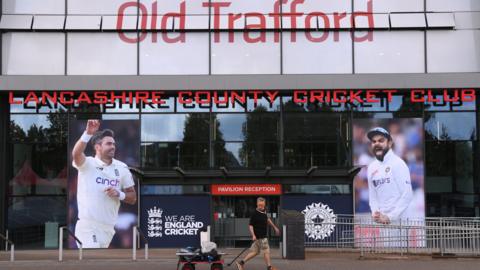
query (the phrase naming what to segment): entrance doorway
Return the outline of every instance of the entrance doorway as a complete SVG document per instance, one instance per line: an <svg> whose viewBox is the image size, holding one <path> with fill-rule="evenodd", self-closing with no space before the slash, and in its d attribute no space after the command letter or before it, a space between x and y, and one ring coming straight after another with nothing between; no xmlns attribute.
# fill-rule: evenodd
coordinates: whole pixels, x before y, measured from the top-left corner
<svg viewBox="0 0 480 270"><path fill-rule="evenodd" d="M249 230L249 220L251 215L256 208L256 201L259 196L213 196L213 211L214 215L213 230L213 237L215 242L222 247L245 247L251 245L251 236ZM278 227L279 222L280 204L280 196L261 196L266 199L267 211L268 215ZM275 234L274 230L269 229L268 236L270 240L270 245L275 247L279 245L280 237Z"/></svg>

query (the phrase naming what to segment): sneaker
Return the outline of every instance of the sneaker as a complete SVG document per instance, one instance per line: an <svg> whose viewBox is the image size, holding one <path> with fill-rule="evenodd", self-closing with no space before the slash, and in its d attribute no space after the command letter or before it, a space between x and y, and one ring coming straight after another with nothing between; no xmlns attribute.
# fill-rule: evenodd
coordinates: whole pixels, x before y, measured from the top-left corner
<svg viewBox="0 0 480 270"><path fill-rule="evenodd" d="M240 270L244 270L244 267L241 263L237 262L236 263L237 269Z"/></svg>

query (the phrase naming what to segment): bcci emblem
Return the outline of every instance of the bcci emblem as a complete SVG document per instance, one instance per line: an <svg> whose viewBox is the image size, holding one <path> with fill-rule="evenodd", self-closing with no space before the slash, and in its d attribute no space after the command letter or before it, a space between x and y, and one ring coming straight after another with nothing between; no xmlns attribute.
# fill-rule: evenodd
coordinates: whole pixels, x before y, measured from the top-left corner
<svg viewBox="0 0 480 270"><path fill-rule="evenodd" d="M335 228L336 219L337 217L329 206L321 203L314 203L306 207L307 208L301 212L305 215L305 234L310 238L316 240L322 240L330 236L333 232Z"/></svg>
<svg viewBox="0 0 480 270"><path fill-rule="evenodd" d="M163 235L162 231L163 229L163 222L162 218L163 210L160 208L155 207L153 208L152 208L147 211L148 215L148 219L147 232L148 237L162 237Z"/></svg>

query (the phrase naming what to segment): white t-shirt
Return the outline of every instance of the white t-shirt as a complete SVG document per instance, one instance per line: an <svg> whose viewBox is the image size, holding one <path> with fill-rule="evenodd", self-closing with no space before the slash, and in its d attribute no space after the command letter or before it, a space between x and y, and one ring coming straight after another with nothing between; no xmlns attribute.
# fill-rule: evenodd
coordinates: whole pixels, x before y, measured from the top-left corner
<svg viewBox="0 0 480 270"><path fill-rule="evenodd" d="M107 187L113 187L120 191L121 190L134 186L134 182L131 174L126 164L115 159L108 165L99 159L94 157L86 157L84 164L78 167L73 160L72 164L78 171L77 196L78 214L79 220L89 220L108 225L114 226L117 220L120 201L118 198L111 198L104 192Z"/></svg>
<svg viewBox="0 0 480 270"><path fill-rule="evenodd" d="M368 177L369 199L369 203L372 213L378 211L383 214L388 216L391 221L405 220L414 217L414 213L411 213L411 206L413 195L409 168L403 160L399 157L390 149L386 154L383 161L375 159L368 167L367 173Z"/></svg>

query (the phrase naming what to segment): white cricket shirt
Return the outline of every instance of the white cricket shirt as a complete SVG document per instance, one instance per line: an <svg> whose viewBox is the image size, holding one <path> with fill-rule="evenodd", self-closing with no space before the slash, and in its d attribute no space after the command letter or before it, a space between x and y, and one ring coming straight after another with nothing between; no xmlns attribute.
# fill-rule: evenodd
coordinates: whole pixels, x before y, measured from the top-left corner
<svg viewBox="0 0 480 270"><path fill-rule="evenodd" d="M414 216L411 212L412 207L409 207L413 198L413 194L409 169L405 162L390 149L386 154L383 161L375 159L368 167L367 173L368 175L369 203L372 213L378 211L388 216L391 221L405 220Z"/></svg>
<svg viewBox="0 0 480 270"><path fill-rule="evenodd" d="M115 159L108 165L96 157L86 157L84 164L78 167L73 160L72 165L78 170L77 193L78 217L81 220L89 220L108 225L114 226L117 220L120 201L118 198L111 198L104 192L106 188L113 187L120 191L121 190L134 186L134 182L131 174L126 164Z"/></svg>

